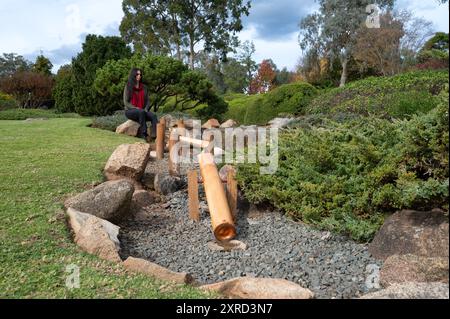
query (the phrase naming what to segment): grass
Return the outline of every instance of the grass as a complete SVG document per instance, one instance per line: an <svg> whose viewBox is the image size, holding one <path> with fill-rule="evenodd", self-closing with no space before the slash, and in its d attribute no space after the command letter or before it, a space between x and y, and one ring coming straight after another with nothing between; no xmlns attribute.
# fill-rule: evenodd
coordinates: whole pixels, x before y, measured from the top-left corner
<svg viewBox="0 0 450 319"><path fill-rule="evenodd" d="M0 251L0 298L159 298L164 299L205 298L209 296L191 287L182 285L174 286L143 275L128 273L121 266L98 258L83 252L73 242L66 224L66 219L62 204L65 198L83 191L89 185L102 180L101 170L114 149L120 144L137 142L137 139L87 127L92 122L88 118L65 118L42 121L0 121ZM65 285L67 274L66 267L72 263L80 267L80 288L69 290Z"/></svg>

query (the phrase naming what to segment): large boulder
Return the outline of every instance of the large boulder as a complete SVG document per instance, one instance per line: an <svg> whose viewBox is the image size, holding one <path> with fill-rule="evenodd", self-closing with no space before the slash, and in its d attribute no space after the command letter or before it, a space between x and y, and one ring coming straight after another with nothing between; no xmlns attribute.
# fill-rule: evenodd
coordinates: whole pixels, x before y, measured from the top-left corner
<svg viewBox="0 0 450 319"><path fill-rule="evenodd" d="M449 285L442 283L422 283L408 282L410 283L396 284L392 285L385 289L375 292L367 294L361 297L361 299L449 299Z"/></svg>
<svg viewBox="0 0 450 319"><path fill-rule="evenodd" d="M166 195L173 193L181 189L183 185L181 179L178 177L172 176L168 174L160 173L159 173L155 175L154 182L154 187L155 191L159 193L159 194Z"/></svg>
<svg viewBox="0 0 450 319"><path fill-rule="evenodd" d="M123 263L124 267L129 270L135 272L146 274L158 279L163 280L169 281L181 284L190 284L194 282L193 278L190 274L174 272L161 266L146 260L132 257L128 257Z"/></svg>
<svg viewBox="0 0 450 319"><path fill-rule="evenodd" d="M231 119L228 120L220 125L220 128L230 128L235 127L239 124L237 122Z"/></svg>
<svg viewBox="0 0 450 319"><path fill-rule="evenodd" d="M128 135L134 137L138 135L139 127L140 129L140 124L137 122L131 120L127 120L127 121L120 125L116 128L116 133Z"/></svg>
<svg viewBox="0 0 450 319"><path fill-rule="evenodd" d="M296 120L293 118L275 118L268 122L268 123L271 128L279 128L279 129L283 128L287 126L292 122Z"/></svg>
<svg viewBox="0 0 450 319"><path fill-rule="evenodd" d="M149 158L150 145L146 143L136 143L134 144L124 144L119 146L110 157L106 164L104 171L105 175L109 174L126 177L136 180L139 180L142 176Z"/></svg>
<svg viewBox="0 0 450 319"><path fill-rule="evenodd" d="M137 212L144 208L144 209L150 206L156 202L157 201L156 196L157 198L157 194L144 190L138 190L136 191L135 191L132 198L131 209L133 212Z"/></svg>
<svg viewBox="0 0 450 319"><path fill-rule="evenodd" d="M259 278L245 277L241 277L226 281L208 285L201 286L200 288L207 291L211 291L219 293L228 298L239 299L312 299L314 296L313 292L285 279Z"/></svg>
<svg viewBox="0 0 450 319"><path fill-rule="evenodd" d="M427 257L422 257L409 254L407 255L394 255L387 258L382 267L380 273L380 282L382 286L387 287L393 284L409 282L449 282L449 262L448 258L436 257L431 258Z"/></svg>
<svg viewBox="0 0 450 319"><path fill-rule="evenodd" d="M132 197L135 190L132 184L125 180L117 180L103 183L91 190L89 190L67 200L65 203L66 208L71 207L79 211L93 215L112 222L118 222L124 218L129 213Z"/></svg>
<svg viewBox="0 0 450 319"><path fill-rule="evenodd" d="M228 165L224 165L219 171L219 175L221 180L225 182L227 181L228 176L228 172L231 171L235 173L236 173L236 169L231 165L227 164Z"/></svg>
<svg viewBox="0 0 450 319"><path fill-rule="evenodd" d="M203 124L201 128L206 129L219 128L220 126L220 122L219 124L218 120L213 118L214 119L210 119L205 123Z"/></svg>
<svg viewBox="0 0 450 319"><path fill-rule="evenodd" d="M389 217L378 232L369 246L369 252L376 258L383 260L392 255L400 255L411 254L426 257L449 257L449 224L448 219L443 212L435 210L426 212L407 210L402 210Z"/></svg>
<svg viewBox="0 0 450 319"><path fill-rule="evenodd" d="M67 213L69 217L69 223L74 233L74 237L75 243L87 252L98 256L103 259L115 262L122 262L118 252L120 249L120 243L118 239L119 227L105 220L96 217L76 210L72 208L68 208Z"/></svg>
<svg viewBox="0 0 450 319"><path fill-rule="evenodd" d="M154 183L156 175L156 174L153 167L147 166L145 170L141 179L141 181L143 185L146 189L154 189ZM156 154L155 157L156 159Z"/></svg>

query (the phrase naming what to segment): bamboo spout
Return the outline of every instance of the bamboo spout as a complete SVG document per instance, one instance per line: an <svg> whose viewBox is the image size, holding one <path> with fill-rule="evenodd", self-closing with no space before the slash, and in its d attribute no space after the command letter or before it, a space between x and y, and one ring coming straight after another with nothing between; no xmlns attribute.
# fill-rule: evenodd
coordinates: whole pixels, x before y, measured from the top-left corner
<svg viewBox="0 0 450 319"><path fill-rule="evenodd" d="M232 239L236 236L236 230L231 212L227 201L227 197L215 163L213 155L209 153L203 153L198 155L200 170L204 184L204 187L208 204L211 217L212 226L215 237L220 241L228 241Z"/></svg>

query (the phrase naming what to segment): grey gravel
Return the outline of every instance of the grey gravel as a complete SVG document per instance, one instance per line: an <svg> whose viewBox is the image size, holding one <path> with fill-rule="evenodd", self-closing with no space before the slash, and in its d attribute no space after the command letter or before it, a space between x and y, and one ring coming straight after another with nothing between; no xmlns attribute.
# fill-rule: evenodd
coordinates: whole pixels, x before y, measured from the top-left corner
<svg viewBox="0 0 450 319"><path fill-rule="evenodd" d="M377 291L366 286L366 280L375 274L366 271L368 265L375 265L381 268L382 262L371 257L368 251L367 245L357 243L345 237L318 230L306 225L294 221L276 212L267 212L251 218L243 211L238 212L237 230L238 236L234 238L244 243L249 247L244 251L211 251L208 247L208 242L215 240L211 227L210 215L201 210L201 220L198 224L189 219L186 189L167 196L165 205L155 204L147 209L146 219L124 221L120 225L121 258L130 256L147 259L173 271L190 273L201 284L208 284L243 276L281 278L297 283L303 287L312 290L317 298L356 298L367 293ZM204 193L200 191L200 199L205 201ZM368 268L373 272L374 266Z"/></svg>

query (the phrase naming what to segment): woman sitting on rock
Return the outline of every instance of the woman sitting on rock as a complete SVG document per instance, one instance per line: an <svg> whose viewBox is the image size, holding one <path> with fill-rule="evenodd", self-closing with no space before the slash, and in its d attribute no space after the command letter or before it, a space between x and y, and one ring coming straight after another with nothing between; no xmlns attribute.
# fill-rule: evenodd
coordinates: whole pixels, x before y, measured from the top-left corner
<svg viewBox="0 0 450 319"><path fill-rule="evenodd" d="M138 133L138 137L143 138L148 142L150 141L147 131L147 121L152 121L151 134L151 139L156 139L156 132L157 118L156 114L150 112L150 106L148 96L148 89L142 82L142 70L137 68L133 68L130 73L128 81L124 89L123 98L126 112L124 113L128 119L139 123L140 127Z"/></svg>

